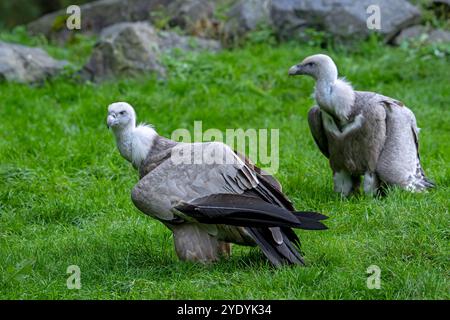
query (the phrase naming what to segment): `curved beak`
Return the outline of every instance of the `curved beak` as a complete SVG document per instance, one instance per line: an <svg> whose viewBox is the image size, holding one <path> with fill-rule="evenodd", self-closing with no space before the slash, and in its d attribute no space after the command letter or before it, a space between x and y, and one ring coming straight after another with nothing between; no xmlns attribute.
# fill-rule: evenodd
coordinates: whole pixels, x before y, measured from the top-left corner
<svg viewBox="0 0 450 320"><path fill-rule="evenodd" d="M117 119L116 119L115 115L110 114L109 116L108 114L107 121L107 127L108 129L115 125L117 123Z"/></svg>
<svg viewBox="0 0 450 320"><path fill-rule="evenodd" d="M288 72L289 76L299 75L303 75L302 68L301 64L297 64L297 65L292 66L289 70Z"/></svg>

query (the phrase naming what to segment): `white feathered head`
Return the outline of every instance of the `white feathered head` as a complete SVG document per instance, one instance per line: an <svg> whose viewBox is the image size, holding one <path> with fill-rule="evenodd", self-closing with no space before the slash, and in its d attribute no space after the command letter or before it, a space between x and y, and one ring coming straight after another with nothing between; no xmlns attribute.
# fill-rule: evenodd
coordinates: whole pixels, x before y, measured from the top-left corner
<svg viewBox="0 0 450 320"><path fill-rule="evenodd" d="M136 115L134 110L132 106L125 102L117 102L109 105L108 108L107 124L108 128L117 129L125 128L130 126L134 127L136 123Z"/></svg>

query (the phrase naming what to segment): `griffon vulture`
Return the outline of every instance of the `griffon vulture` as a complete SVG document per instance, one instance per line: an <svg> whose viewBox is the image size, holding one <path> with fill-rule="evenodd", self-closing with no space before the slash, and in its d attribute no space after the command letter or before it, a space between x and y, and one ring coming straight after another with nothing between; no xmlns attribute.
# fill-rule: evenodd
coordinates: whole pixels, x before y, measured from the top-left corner
<svg viewBox="0 0 450 320"><path fill-rule="evenodd" d="M328 55L318 54L306 58L300 63L291 67L288 75L308 75L315 79L315 99L318 106L314 106L309 112L308 121L313 137L321 152L327 157L334 175L334 190L346 196L359 189L361 175L364 176L363 190L368 194L373 194L377 192L382 184L397 185L407 190L417 192L433 187L433 183L426 178L420 163L418 136L419 131L414 114L400 101L372 92L355 91L349 83L338 78L338 70L332 59Z"/></svg>
<svg viewBox="0 0 450 320"><path fill-rule="evenodd" d="M321 221L327 217L316 212L300 212L295 210L292 204L282 192L279 184L273 177L262 174L261 170L223 144L218 142L204 143L178 143L158 135L152 127L145 125L136 126L136 117L134 109L127 102L112 103L108 108L107 125L112 129L121 155L139 171L140 180L132 190L132 201L140 211L157 219L167 226L173 233L175 248L178 257L183 260L209 262L230 254L230 243L253 246L257 245L273 265L279 266L285 264L305 264L298 248L301 242L291 228L314 230L327 229Z"/></svg>

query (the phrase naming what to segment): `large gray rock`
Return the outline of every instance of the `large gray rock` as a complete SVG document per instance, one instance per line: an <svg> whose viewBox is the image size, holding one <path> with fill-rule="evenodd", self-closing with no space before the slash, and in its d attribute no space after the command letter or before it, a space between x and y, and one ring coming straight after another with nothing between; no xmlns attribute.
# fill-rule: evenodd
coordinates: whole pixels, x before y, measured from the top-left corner
<svg viewBox="0 0 450 320"><path fill-rule="evenodd" d="M277 32L280 38L287 38L289 39L302 38L305 29L310 28L326 31L338 39L346 40L361 39L366 37L374 31L367 28L367 19L370 15L366 11L369 5L379 5L381 14L381 29L377 31L388 41L394 37L399 31L406 27L416 23L420 20L421 15L419 9L405 0L330 0L326 1L308 0L272 0L271 12L271 16Z"/></svg>
<svg viewBox="0 0 450 320"><path fill-rule="evenodd" d="M202 51L217 52L221 49L221 45L219 41L209 39L205 39L197 37L187 36L182 36L174 32L166 31L159 31L158 34L158 40L160 49L165 53L169 53L175 49L187 51Z"/></svg>
<svg viewBox="0 0 450 320"><path fill-rule="evenodd" d="M225 29L226 33L232 36L241 36L249 31L252 31L263 25L267 26L271 26L270 11L270 6L271 0L239 0L232 6L227 15L227 21L225 25Z"/></svg>
<svg viewBox="0 0 450 320"><path fill-rule="evenodd" d="M65 9L45 15L37 20L28 24L28 30L33 34L42 34L51 39L61 42L65 42L77 33L88 34L98 34L106 27L121 22L129 22L142 21L150 19L151 13L160 10L173 1L169 0L101 0L88 3L80 6L81 12L81 30L69 30L66 26L66 21L67 15Z"/></svg>
<svg viewBox="0 0 450 320"><path fill-rule="evenodd" d="M223 34L224 21L220 18L226 10L231 7L236 0L171 0L171 2L162 13L166 20L165 26L181 28L185 34L206 38L221 39ZM161 25L154 18L150 21L156 26Z"/></svg>
<svg viewBox="0 0 450 320"><path fill-rule="evenodd" d="M88 62L84 67L82 72L82 76L96 82L121 77L131 77L141 74L152 73L156 73L158 77L165 77L166 70L162 62L162 55L170 53L170 51L176 48L182 50L203 50L216 51L220 49L220 43L216 41L182 36L176 34L172 32L157 32L149 23L143 22L137 22L135 23L120 23L106 28L101 32L100 39L95 46L92 54Z"/></svg>
<svg viewBox="0 0 450 320"><path fill-rule="evenodd" d="M199 25L201 21L208 20L212 19L214 13L215 7L215 1L207 0L173 0L167 7L165 13L169 18L168 24L172 27L178 26L192 33Z"/></svg>
<svg viewBox="0 0 450 320"><path fill-rule="evenodd" d="M433 29L428 35L428 40L427 38L428 43L450 43L450 31L445 30L441 29Z"/></svg>
<svg viewBox="0 0 450 320"><path fill-rule="evenodd" d="M34 48L21 45L2 42L0 40L0 80L4 80L9 81L25 83L33 83L40 82L51 76L55 75L63 69L67 62L56 60L51 57L41 48Z"/></svg>
<svg viewBox="0 0 450 320"><path fill-rule="evenodd" d="M399 45L403 42L407 41L408 42L418 42L427 44L436 43L450 43L450 32L445 30L439 29L431 29L425 26L419 25L411 27L405 29L394 39L393 44Z"/></svg>
<svg viewBox="0 0 450 320"><path fill-rule="evenodd" d="M133 76L148 72L156 72L158 76L165 76L165 71L160 59L160 50L158 42L158 36L155 30L147 23L141 22L135 23L122 23L111 26L105 29L101 34L100 39L95 46L91 56L88 62L84 67L83 74L94 81L100 81L120 76Z"/></svg>

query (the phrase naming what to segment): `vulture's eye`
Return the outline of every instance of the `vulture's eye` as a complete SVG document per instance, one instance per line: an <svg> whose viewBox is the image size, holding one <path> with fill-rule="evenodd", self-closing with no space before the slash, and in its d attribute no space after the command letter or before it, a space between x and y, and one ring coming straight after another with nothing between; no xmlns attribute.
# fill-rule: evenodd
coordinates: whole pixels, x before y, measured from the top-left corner
<svg viewBox="0 0 450 320"><path fill-rule="evenodd" d="M127 113L124 111L119 112L120 115L123 115Z"/></svg>
<svg viewBox="0 0 450 320"><path fill-rule="evenodd" d="M312 62L308 63L307 62L306 66L310 67L314 66L314 63Z"/></svg>

